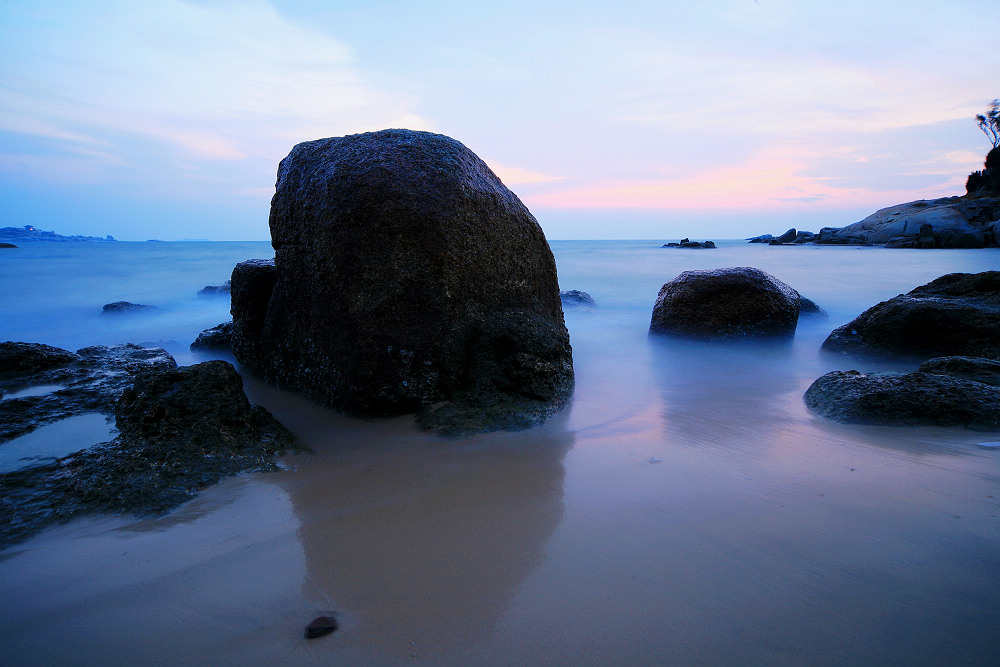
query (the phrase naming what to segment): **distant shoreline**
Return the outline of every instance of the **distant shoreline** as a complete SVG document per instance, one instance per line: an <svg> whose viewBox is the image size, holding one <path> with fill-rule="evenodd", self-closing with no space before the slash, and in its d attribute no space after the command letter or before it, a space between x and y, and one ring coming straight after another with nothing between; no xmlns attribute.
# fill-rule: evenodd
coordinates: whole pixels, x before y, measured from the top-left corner
<svg viewBox="0 0 1000 667"><path fill-rule="evenodd" d="M52 231L41 230L29 225L21 227L6 227L0 228L0 241L7 242L104 242L118 242L110 234L104 237L84 236L80 235L66 236L58 234Z"/></svg>

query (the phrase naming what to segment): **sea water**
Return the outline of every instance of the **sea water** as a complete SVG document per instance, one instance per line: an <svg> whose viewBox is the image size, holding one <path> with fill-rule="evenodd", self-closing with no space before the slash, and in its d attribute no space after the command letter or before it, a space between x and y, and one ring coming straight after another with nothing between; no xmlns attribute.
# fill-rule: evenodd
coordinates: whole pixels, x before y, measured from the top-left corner
<svg viewBox="0 0 1000 667"><path fill-rule="evenodd" d="M410 418L354 420L245 376L249 398L271 410L312 452L284 458L282 473L228 479L162 518L94 517L55 527L0 555L0 663L17 664L58 660L87 664L135 659L161 663L530 664L836 664L988 662L1000 653L1000 506L1000 453L976 446L996 438L956 428L839 425L808 413L801 396L812 381L829 370L912 370L912 366L862 361L818 349L829 332L874 304L948 273L1000 268L998 249L925 251L868 247L770 246L724 240L717 249L666 249L660 241L553 241L561 288L588 291L597 306L565 309L576 371L576 393L567 409L538 429L450 440L418 431ZM0 339L40 342L65 348L128 342L162 345L184 365L213 357L188 350L198 332L228 319L228 298L197 296L199 288L224 282L236 261L274 255L267 243L35 244L0 252ZM783 345L704 343L647 336L650 314L660 286L686 269L757 266L823 307L825 315L802 317L794 339ZM343 627L329 638L306 642L301 631L314 616L335 613ZM118 299L157 306L147 314L103 315L101 305Z"/></svg>

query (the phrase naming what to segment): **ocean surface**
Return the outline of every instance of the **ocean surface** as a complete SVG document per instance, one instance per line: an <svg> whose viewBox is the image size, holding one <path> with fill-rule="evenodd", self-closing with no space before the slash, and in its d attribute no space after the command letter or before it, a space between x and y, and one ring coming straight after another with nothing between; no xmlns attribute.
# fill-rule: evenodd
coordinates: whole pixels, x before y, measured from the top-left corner
<svg viewBox="0 0 1000 667"><path fill-rule="evenodd" d="M801 396L812 381L829 370L912 370L905 365L867 362L819 351L828 332L877 303L950 272L976 272L1000 267L999 249L924 251L860 247L770 246L723 240L716 249L660 249L661 241L552 241L562 289L586 290L598 306L566 309L578 384L567 410L537 429L449 440L418 431L410 418L354 420L243 375L251 401L265 405L313 452L283 458L283 472L229 478L163 518L90 517L50 529L0 554L0 664L594 664L997 664L1000 637L1000 452L976 446L1000 437L961 429L840 425L809 414ZM268 243L181 243L31 244L0 252L0 339L40 342L68 349L131 342L163 346L183 365L225 356L192 353L188 347L200 331L230 319L228 298L197 296L199 288L224 282L238 260L274 256ZM827 311L824 317L802 317L794 341L784 345L703 343L648 337L649 318L659 287L686 269L755 266L786 282ZM0 445L0 470L30 455L49 456L108 438L109 425L86 418ZM324 613L336 613L342 629L323 639L303 640L304 625ZM157 306L148 314L104 316L102 304L122 300Z"/></svg>

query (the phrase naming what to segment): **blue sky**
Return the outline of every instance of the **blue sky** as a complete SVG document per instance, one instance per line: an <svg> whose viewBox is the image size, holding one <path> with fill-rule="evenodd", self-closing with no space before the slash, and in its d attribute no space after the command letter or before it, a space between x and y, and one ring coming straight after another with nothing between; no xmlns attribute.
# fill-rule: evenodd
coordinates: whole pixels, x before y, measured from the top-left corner
<svg viewBox="0 0 1000 667"><path fill-rule="evenodd" d="M452 135L478 154L532 210L549 238L727 238L848 224L885 205L964 192L965 176L980 166L989 144L972 119L1000 94L1000 14L992 1L799 3L788 0L706 0L702 2L414 2L392 1L345 2L136 0L0 1L0 195L5 203L3 225L31 224L66 234L112 235L123 240L200 238L266 240L268 208L278 162L298 142L395 126Z"/></svg>

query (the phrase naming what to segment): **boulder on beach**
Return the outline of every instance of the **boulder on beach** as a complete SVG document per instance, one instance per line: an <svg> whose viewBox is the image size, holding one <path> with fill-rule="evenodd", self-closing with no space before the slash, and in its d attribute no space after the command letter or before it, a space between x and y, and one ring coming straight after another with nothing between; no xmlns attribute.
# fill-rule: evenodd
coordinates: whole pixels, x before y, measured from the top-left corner
<svg viewBox="0 0 1000 667"><path fill-rule="evenodd" d="M119 301L106 304L103 307L102 314L134 313L155 311L157 308L151 305L139 304L123 301Z"/></svg>
<svg viewBox="0 0 1000 667"><path fill-rule="evenodd" d="M991 431L1000 430L1000 387L962 378L921 372L905 373L862 373L852 370L831 372L817 379L805 393L804 400L809 409L821 416L840 422L861 424L961 426L976 430Z"/></svg>
<svg viewBox="0 0 1000 667"><path fill-rule="evenodd" d="M720 269L687 271L662 286L655 303L649 331L653 334L665 334L698 338L763 338L786 337L794 334L800 310L800 295L788 285L758 269L750 267L737 267Z"/></svg>
<svg viewBox="0 0 1000 667"><path fill-rule="evenodd" d="M850 322L834 330L822 345L824 350L853 354L886 357L896 356L928 359L939 356L967 356L1000 359L1000 271L988 271L975 274L959 273L947 274L909 292L873 306Z"/></svg>
<svg viewBox="0 0 1000 667"><path fill-rule="evenodd" d="M573 386L571 349L563 318L554 259L537 221L477 156L459 142L443 135L396 129L299 143L280 164L269 222L276 255L272 266L260 261L235 267L232 278L233 350L240 362L262 373L267 380L352 413L374 416L420 411L419 423L443 432L468 432L521 427L538 423L565 405Z"/></svg>

